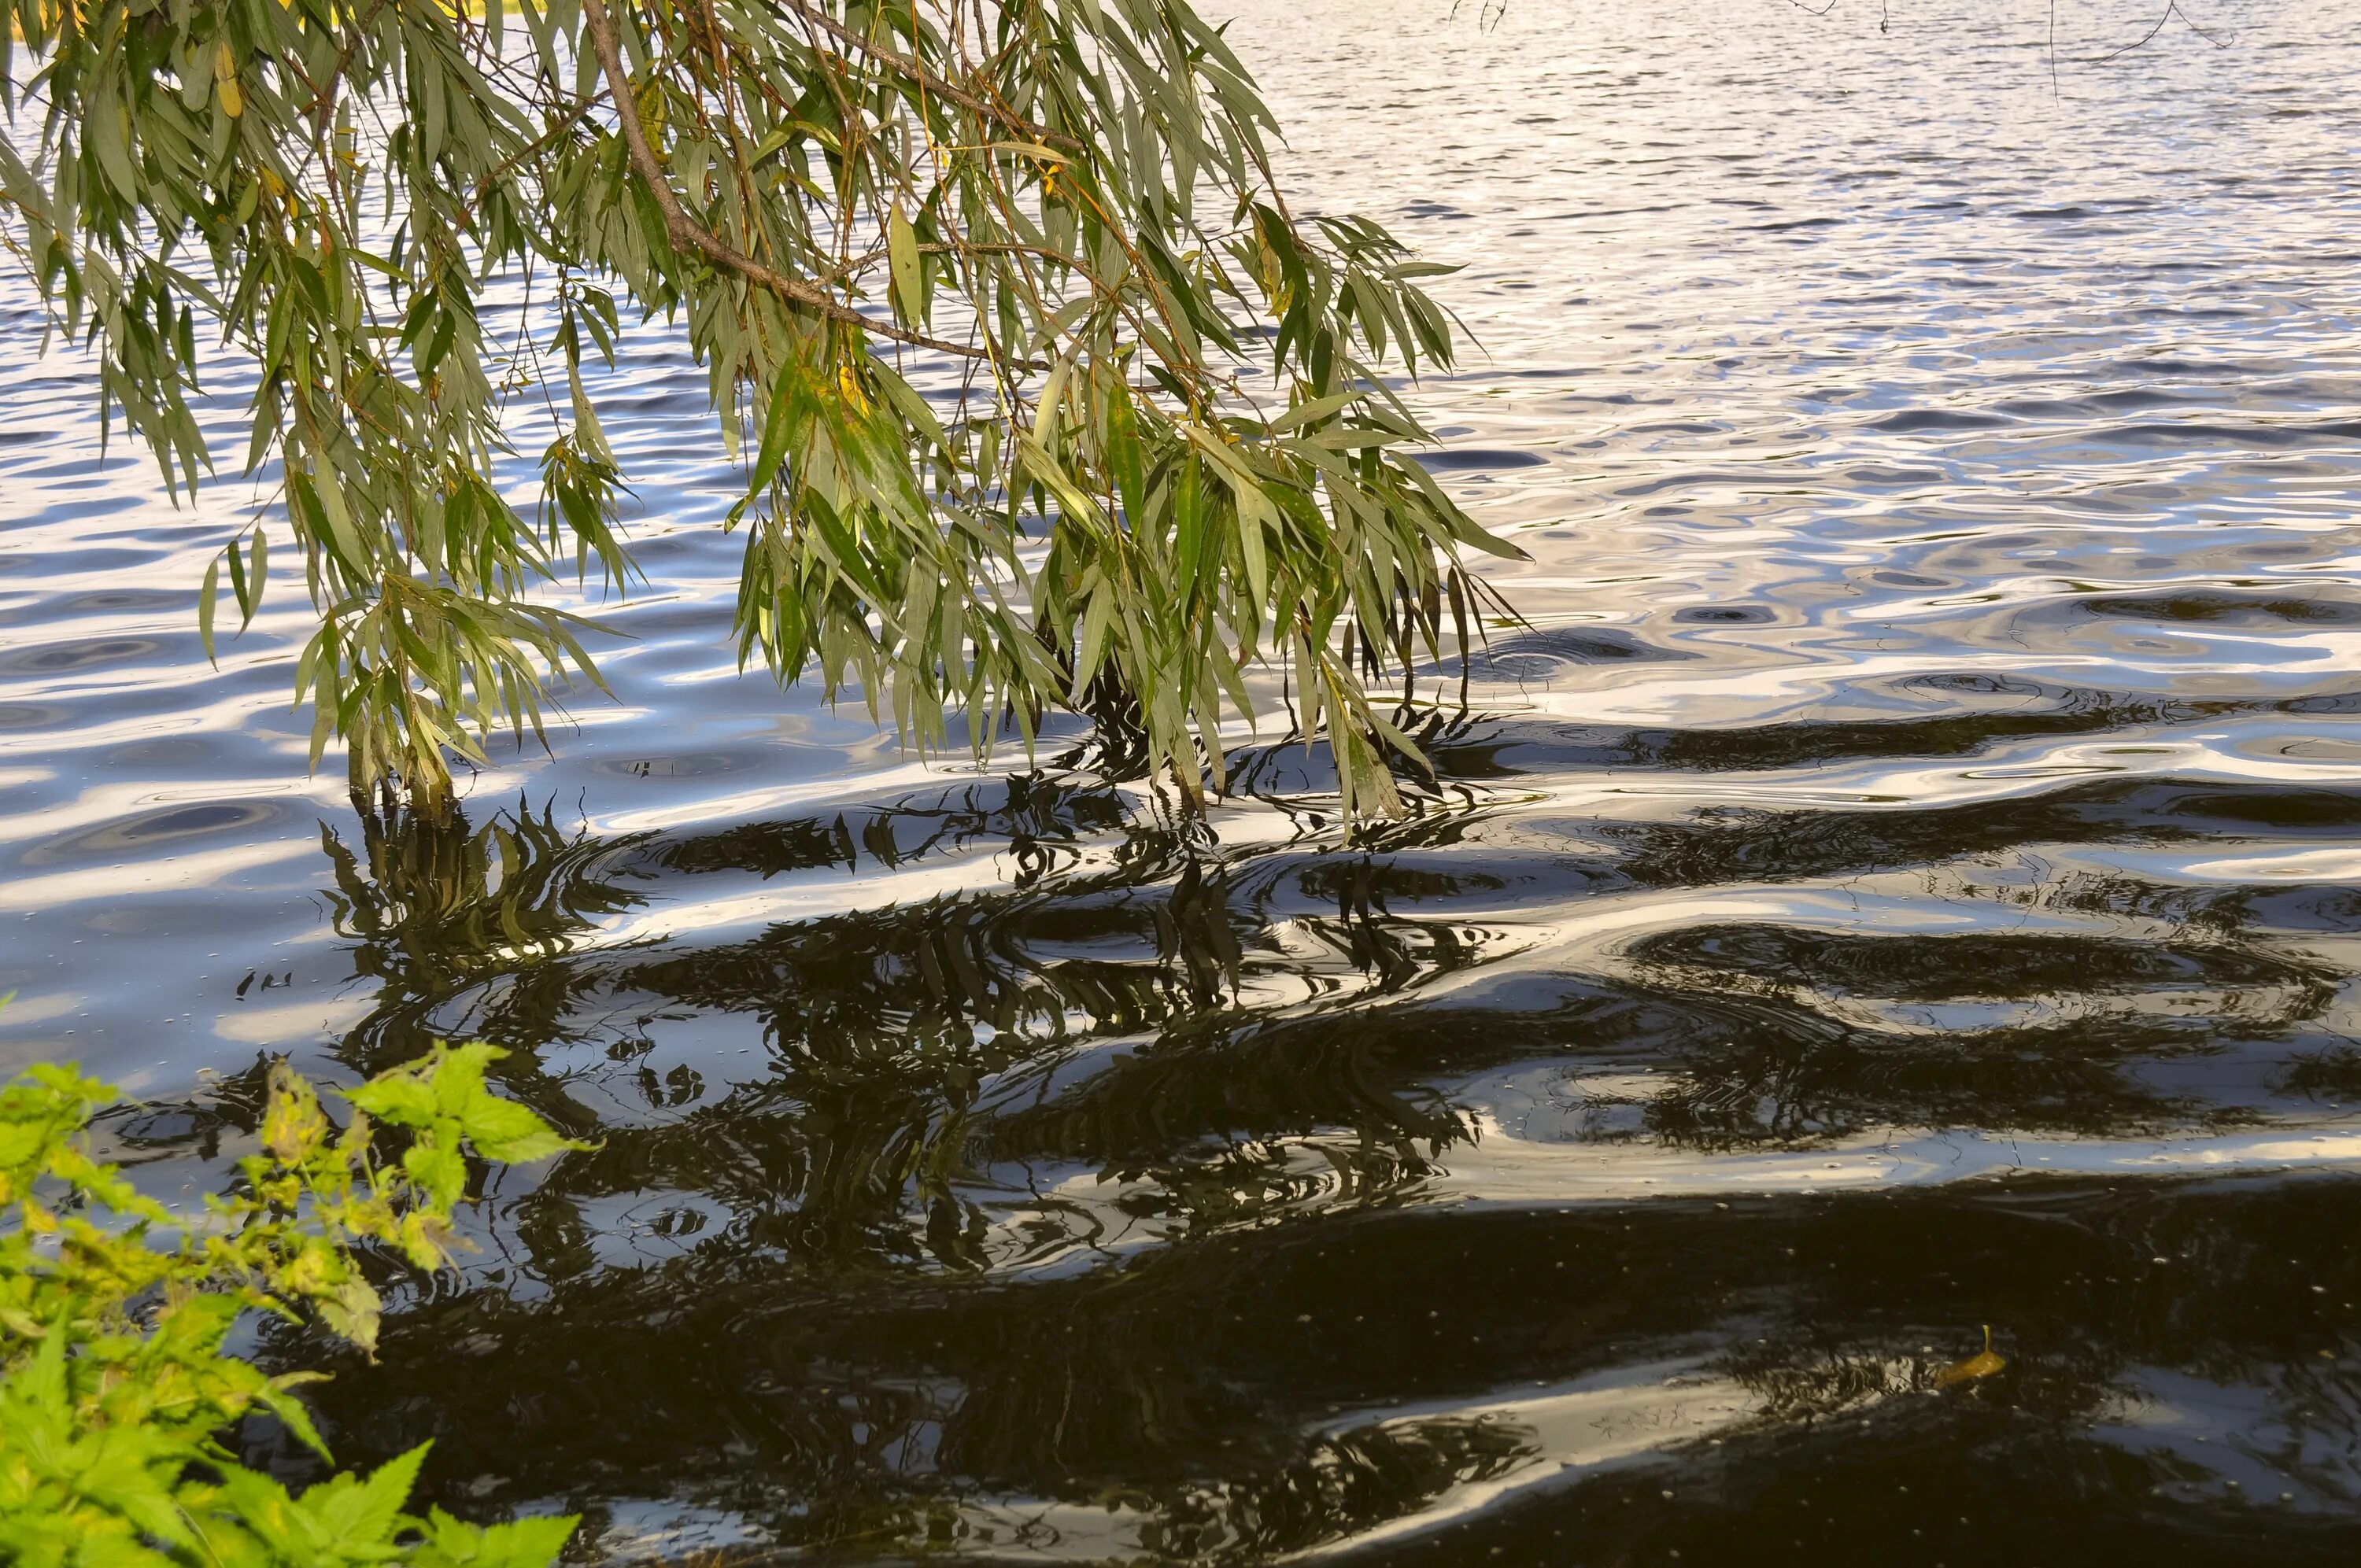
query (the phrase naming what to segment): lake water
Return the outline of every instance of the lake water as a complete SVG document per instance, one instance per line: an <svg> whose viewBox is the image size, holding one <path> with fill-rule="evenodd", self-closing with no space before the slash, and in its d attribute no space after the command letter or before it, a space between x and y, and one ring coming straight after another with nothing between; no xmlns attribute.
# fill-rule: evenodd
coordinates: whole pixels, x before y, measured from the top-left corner
<svg viewBox="0 0 2361 1568"><path fill-rule="evenodd" d="M266 1053L341 1082L451 1036L506 1044L506 1087L603 1149L493 1179L465 1273L407 1294L375 1366L291 1339L264 1352L336 1367L319 1402L341 1457L368 1463L431 1435L430 1492L463 1512L585 1508L598 1552L1245 1563L1301 1553L1416 1563L2351 1563L2361 1542L2361 18L2340 4L2191 1L2141 50L2156 5L2043 0L1540 4L1243 5L1233 35L1281 110L1303 205L1367 211L1461 273L1440 287L1484 346L1413 394L1450 441L1438 469L1532 561L1492 573L1533 625L1496 636L1414 818L1349 847L1300 751L1256 754L1248 794L1189 829L1088 773L926 770L848 711L736 674L726 635L737 550L700 374L664 338L637 339L603 398L642 502L630 529L654 587L611 610L614 702L576 698L552 758L499 751L454 831L358 822L286 702L307 613L293 580L211 670L197 648L192 585L250 495L228 483L178 511L125 447L101 458L85 364L33 355L24 287L0 287L0 1069L73 1056L145 1097L106 1136L168 1196L204 1189L249 1140Z"/></svg>

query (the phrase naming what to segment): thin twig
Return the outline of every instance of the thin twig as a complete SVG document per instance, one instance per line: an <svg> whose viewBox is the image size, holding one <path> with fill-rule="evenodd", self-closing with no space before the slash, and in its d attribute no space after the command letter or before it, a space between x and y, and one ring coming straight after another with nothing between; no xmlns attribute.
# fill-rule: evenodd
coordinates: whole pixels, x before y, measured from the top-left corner
<svg viewBox="0 0 2361 1568"><path fill-rule="evenodd" d="M780 272L736 250L690 216L671 187L664 167L647 139L621 57L618 35L604 0L584 0L584 25L616 104L618 124L631 163L648 190L664 221L666 235L675 248L693 251L713 264L770 291L796 306L894 341L967 358L989 357L983 350L911 332L865 315L807 281Z"/></svg>
<svg viewBox="0 0 2361 1568"><path fill-rule="evenodd" d="M2148 32L2136 41L2103 55L2094 57L2093 63L2103 63L2142 48L2158 37L2176 15L2199 37L2218 49L2226 49L2228 44L2197 25L2180 6L2178 0L2169 0L2164 12Z"/></svg>
<svg viewBox="0 0 2361 1568"><path fill-rule="evenodd" d="M2048 51L2053 88L2053 102L2062 102L2062 95L2059 85L2056 38L2057 17L2057 0L2049 0Z"/></svg>
<svg viewBox="0 0 2361 1568"><path fill-rule="evenodd" d="M769 0L774 7L794 14L832 38L906 76L935 94L1024 132L1027 138L1049 145L1082 150L1082 143L1029 121L1011 108L960 88L948 80L927 70L921 62L880 45L873 39L840 24L826 13L799 0Z"/></svg>

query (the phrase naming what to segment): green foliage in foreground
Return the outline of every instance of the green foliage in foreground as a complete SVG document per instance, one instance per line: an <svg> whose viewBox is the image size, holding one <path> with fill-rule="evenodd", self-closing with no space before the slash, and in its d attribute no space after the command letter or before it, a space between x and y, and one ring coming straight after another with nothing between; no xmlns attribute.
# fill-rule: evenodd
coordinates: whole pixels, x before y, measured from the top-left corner
<svg viewBox="0 0 2361 1568"><path fill-rule="evenodd" d="M223 581L250 620L276 536L301 550L320 623L295 679L315 704L314 756L341 734L357 789L398 776L429 802L447 790L445 747L471 755L493 727L537 729L544 678L596 675L577 620L532 598L568 554L619 584L630 569L613 519L625 475L580 371L648 314L683 323L746 486L728 521L746 540L736 626L742 658L851 687L921 749L948 744L957 711L980 751L1006 725L1029 747L1043 712L1061 706L1115 720L1151 775L1221 785L1225 718L1255 716L1246 681L1265 663L1286 672L1302 730L1334 739L1348 812L1397 811L1388 751L1417 756L1365 683L1401 678L1477 609L1462 547L1514 554L1470 521L1404 450L1429 439L1379 373L1451 363L1451 331L1416 280L1434 271L1366 219L1295 214L1270 177L1271 115L1230 45L1183 0L6 0L0 67L25 145L0 139L0 203L57 331L96 346L104 411L147 442L170 484L193 487L214 465L191 411L203 336L258 375L244 468L277 486L281 506L223 546L200 597L207 648ZM538 314L529 333L494 332L478 313L488 280L524 276ZM502 487L499 466L526 416L542 420L539 487Z"/></svg>
<svg viewBox="0 0 2361 1568"><path fill-rule="evenodd" d="M87 1152L82 1129L115 1091L66 1067L38 1067L0 1091L0 1561L27 1568L84 1564L93 1568L317 1568L400 1563L428 1568L545 1568L573 1532L575 1519L537 1519L482 1529L434 1510L423 1520L402 1512L425 1448L391 1460L366 1480L344 1474L292 1496L276 1480L239 1465L222 1443L226 1431L255 1411L269 1412L324 1458L327 1453L294 1388L305 1375L270 1376L223 1349L240 1315L258 1310L299 1321L312 1315L367 1350L376 1342L379 1299L353 1249L364 1244L426 1270L448 1262L449 1222L467 1186L467 1153L503 1162L537 1159L571 1146L529 1109L490 1094L483 1079L493 1047L471 1044L382 1074L349 1095L356 1113L339 1132L312 1089L282 1063L272 1069L259 1152L243 1160L235 1194L209 1201L203 1217L174 1216ZM401 1154L388 1158L386 1128L400 1129Z"/></svg>

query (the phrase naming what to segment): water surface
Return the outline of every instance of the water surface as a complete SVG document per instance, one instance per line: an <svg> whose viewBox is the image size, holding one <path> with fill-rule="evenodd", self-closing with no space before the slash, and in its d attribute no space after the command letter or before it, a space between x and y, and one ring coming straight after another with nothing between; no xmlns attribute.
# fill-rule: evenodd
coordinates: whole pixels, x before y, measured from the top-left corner
<svg viewBox="0 0 2361 1568"><path fill-rule="evenodd" d="M1435 466L1532 561L1492 574L1533 624L1499 630L1469 673L1477 712L1438 718L1412 818L1348 844L1313 756L1269 746L1210 821L1184 824L1049 747L1038 771L922 768L864 718L736 674L726 632L737 555L699 373L660 334L638 338L602 396L641 499L630 532L655 588L609 609L615 703L577 696L552 758L500 749L454 828L356 819L285 705L305 618L294 581L210 670L196 646L192 585L252 496L232 484L178 511L124 448L100 452L82 361L33 356L26 291L0 288L0 1068L74 1056L145 1097L107 1135L163 1191L203 1189L249 1142L268 1054L342 1082L451 1036L508 1045L505 1087L601 1149L491 1179L465 1272L407 1293L375 1366L289 1338L266 1353L338 1368L319 1403L341 1456L367 1463L433 1436L430 1491L461 1511L586 1509L593 1553L1241 1563L1356 1552L1371 1563L2351 1563L2361 1545L2361 555L2351 522L2361 488L2361 42L2347 7L2198 4L2133 55L2152 7L2041 4L1511 3L1504 15L1367 0L1239 5L1234 37L1279 105L1304 205L1368 211L1462 273L1440 287L1484 346L1412 393L1450 440ZM208 414L232 432L243 395L225 377Z"/></svg>

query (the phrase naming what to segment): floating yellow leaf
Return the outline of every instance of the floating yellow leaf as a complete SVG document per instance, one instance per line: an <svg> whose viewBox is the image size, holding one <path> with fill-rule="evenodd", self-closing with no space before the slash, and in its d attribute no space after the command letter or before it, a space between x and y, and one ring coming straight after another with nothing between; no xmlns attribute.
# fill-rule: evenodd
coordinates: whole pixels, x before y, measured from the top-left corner
<svg viewBox="0 0 2361 1568"><path fill-rule="evenodd" d="M2007 1360L1992 1350L1990 1326L1983 1325L1984 1347L1980 1354L1945 1367L1937 1375L1936 1383L1938 1387L1947 1387L1992 1376L2006 1367Z"/></svg>

